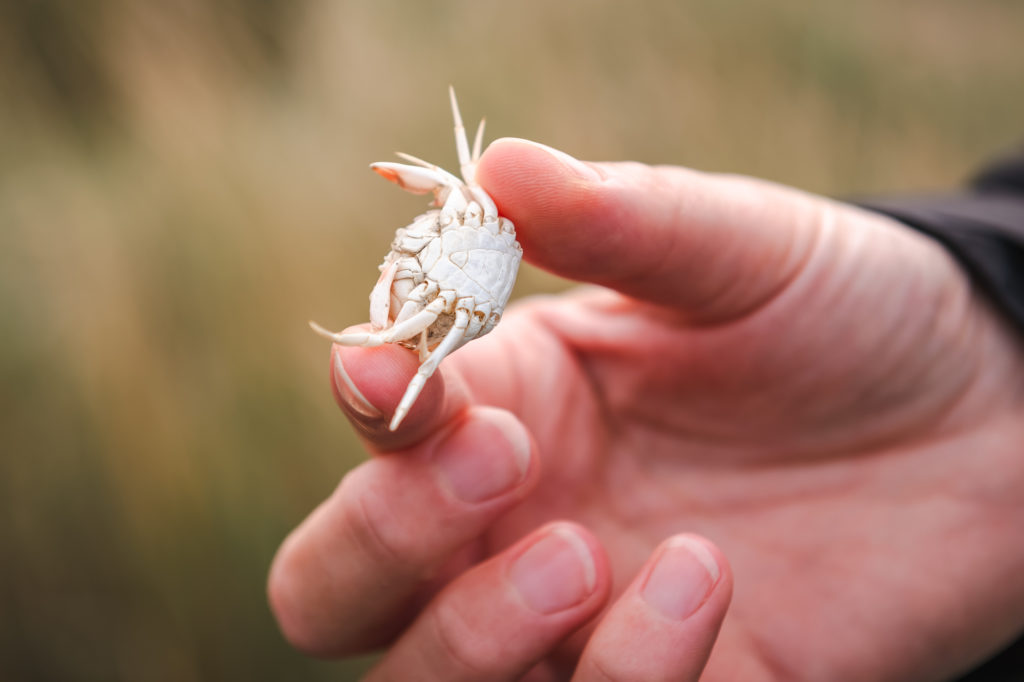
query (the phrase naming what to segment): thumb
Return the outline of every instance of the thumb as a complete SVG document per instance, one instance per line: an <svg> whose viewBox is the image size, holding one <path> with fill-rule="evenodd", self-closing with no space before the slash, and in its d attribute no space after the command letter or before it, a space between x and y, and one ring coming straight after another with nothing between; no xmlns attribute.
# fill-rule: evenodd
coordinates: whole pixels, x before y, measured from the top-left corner
<svg viewBox="0 0 1024 682"><path fill-rule="evenodd" d="M524 140L505 138L492 143L479 162L476 178L494 199L503 215L514 223L527 260L558 275L608 286L637 298L681 308L689 317L704 321L721 321L743 315L773 297L794 277L810 253L830 203L823 199L754 179L714 175L676 167L652 167L637 163L583 163L555 149Z"/></svg>

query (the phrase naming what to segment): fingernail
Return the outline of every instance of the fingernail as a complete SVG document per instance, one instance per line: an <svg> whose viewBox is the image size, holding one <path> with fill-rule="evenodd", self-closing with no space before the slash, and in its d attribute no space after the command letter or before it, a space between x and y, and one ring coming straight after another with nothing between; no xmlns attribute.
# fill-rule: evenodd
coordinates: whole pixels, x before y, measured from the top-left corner
<svg viewBox="0 0 1024 682"><path fill-rule="evenodd" d="M651 606L667 618L682 620L693 614L705 601L720 577L720 569L709 549L701 543L690 538L678 537L671 540L663 547L641 590L642 597Z"/></svg>
<svg viewBox="0 0 1024 682"><path fill-rule="evenodd" d="M557 526L544 535L515 560L509 570L509 579L526 605L533 611L544 614L551 614L564 610L582 602L594 591L596 584L596 568L589 548L582 538L567 527Z"/></svg>
<svg viewBox="0 0 1024 682"><path fill-rule="evenodd" d="M592 182L600 181L604 178L591 166L579 160L560 150L529 140L521 140L524 142L545 152L557 160L574 174L581 179Z"/></svg>
<svg viewBox="0 0 1024 682"><path fill-rule="evenodd" d="M458 499L470 503L480 503L511 490L525 479L530 459L530 441L528 433L519 421L508 412L492 408L476 408L470 417L438 444L435 462L443 485Z"/></svg>
<svg viewBox="0 0 1024 682"><path fill-rule="evenodd" d="M367 418L376 419L383 417L383 413L371 403L358 389L346 371L340 352L335 351L333 367L336 388L340 397L354 412Z"/></svg>

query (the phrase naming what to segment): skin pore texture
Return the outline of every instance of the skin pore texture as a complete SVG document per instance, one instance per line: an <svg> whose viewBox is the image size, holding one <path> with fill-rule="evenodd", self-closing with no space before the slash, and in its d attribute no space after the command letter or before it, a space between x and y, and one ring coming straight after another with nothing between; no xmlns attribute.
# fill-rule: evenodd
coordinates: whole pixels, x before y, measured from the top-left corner
<svg viewBox="0 0 1024 682"><path fill-rule="evenodd" d="M334 394L374 456L347 476L338 489L283 545L270 576L270 600L287 638L307 652L331 656L390 646L369 679L400 679L412 669L436 679L943 680L970 668L1024 629L1024 418L1024 347L941 245L883 216L754 179L629 163L586 164L532 142L500 139L481 158L477 178L516 227L526 261L588 284L567 294L523 300L509 307L499 327L446 359L397 433L386 432L386 422L416 366L415 355L399 347L332 349ZM507 594L525 570L526 544L546 540L554 564L583 586L567 609L540 617ZM676 555L682 593L646 589ZM651 593L671 600L670 619L646 609ZM458 478L433 475L468 452ZM491 615L507 602L504 620Z"/></svg>

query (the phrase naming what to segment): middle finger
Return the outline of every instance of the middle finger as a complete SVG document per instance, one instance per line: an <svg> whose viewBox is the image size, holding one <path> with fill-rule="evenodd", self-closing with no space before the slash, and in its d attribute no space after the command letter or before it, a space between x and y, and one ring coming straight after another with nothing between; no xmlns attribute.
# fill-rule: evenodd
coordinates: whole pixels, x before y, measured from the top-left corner
<svg viewBox="0 0 1024 682"><path fill-rule="evenodd" d="M481 535L494 519L526 496L537 480L536 452L528 431L511 413L494 408L474 407L465 410L451 425L407 451L373 458L346 475L335 492L284 542L271 570L269 590L271 604L286 637L298 648L315 655L340 655L363 651L388 641L414 615L415 605L441 568L462 548Z"/></svg>

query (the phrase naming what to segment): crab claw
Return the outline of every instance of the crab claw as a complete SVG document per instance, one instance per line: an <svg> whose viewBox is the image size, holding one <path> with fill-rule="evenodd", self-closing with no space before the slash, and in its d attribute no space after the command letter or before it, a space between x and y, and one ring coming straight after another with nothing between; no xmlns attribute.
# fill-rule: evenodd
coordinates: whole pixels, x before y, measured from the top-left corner
<svg viewBox="0 0 1024 682"><path fill-rule="evenodd" d="M377 162L369 166L379 175L408 191L417 194L424 194L430 192L435 192L443 188L457 187L463 184L459 179L449 173L438 168L427 168L391 162Z"/></svg>

